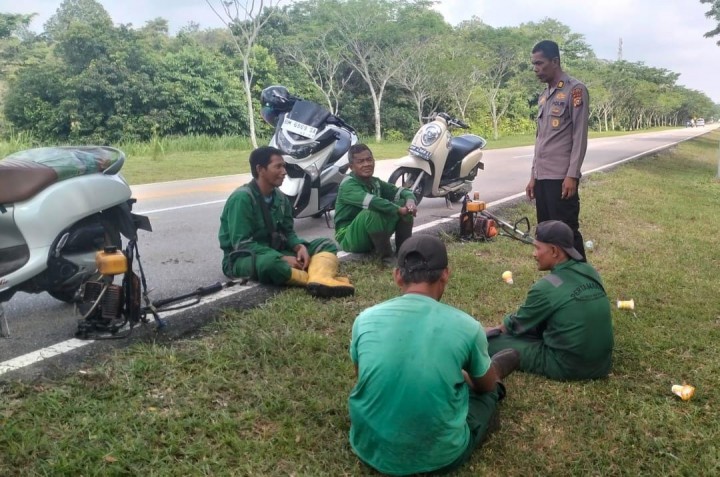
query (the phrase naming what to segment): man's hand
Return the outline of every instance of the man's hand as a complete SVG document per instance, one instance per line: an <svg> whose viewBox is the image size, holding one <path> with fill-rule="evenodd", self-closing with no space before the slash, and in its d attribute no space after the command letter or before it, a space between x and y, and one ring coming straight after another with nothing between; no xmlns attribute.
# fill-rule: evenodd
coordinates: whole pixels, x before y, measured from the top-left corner
<svg viewBox="0 0 720 477"><path fill-rule="evenodd" d="M507 331L504 325L502 323L501 325L493 327L485 327L484 330L487 338L498 336L503 333Z"/></svg>
<svg viewBox="0 0 720 477"><path fill-rule="evenodd" d="M405 216L411 213L408 207L407 206L403 206L398 208L398 214L401 216Z"/></svg>
<svg viewBox="0 0 720 477"><path fill-rule="evenodd" d="M561 198L563 199L567 199L571 198L576 195L577 189L578 179L571 177L566 177L563 181L562 185L562 189Z"/></svg>
<svg viewBox="0 0 720 477"><path fill-rule="evenodd" d="M303 265L299 262L297 258L292 256L283 256L282 259L287 262L290 266L292 268L300 270L303 270Z"/></svg>
<svg viewBox="0 0 720 477"><path fill-rule="evenodd" d="M525 191L528 198L528 199L533 200L535 197L534 191L535 183L535 178L531 178L526 187Z"/></svg>
<svg viewBox="0 0 720 477"><path fill-rule="evenodd" d="M299 244L293 249L296 253L296 261L299 266L293 268L297 268L301 270L306 270L309 265L310 257L307 249L305 245Z"/></svg>
<svg viewBox="0 0 720 477"><path fill-rule="evenodd" d="M406 203L406 207L408 211L408 213L412 215L414 217L416 217L417 213L417 206L415 202L413 201L407 201Z"/></svg>

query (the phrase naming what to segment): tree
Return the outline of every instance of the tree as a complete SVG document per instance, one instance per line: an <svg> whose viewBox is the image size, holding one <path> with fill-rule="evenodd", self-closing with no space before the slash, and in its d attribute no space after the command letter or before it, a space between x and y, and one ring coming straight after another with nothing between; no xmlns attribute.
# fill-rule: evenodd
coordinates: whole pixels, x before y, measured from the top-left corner
<svg viewBox="0 0 720 477"><path fill-rule="evenodd" d="M406 66L399 71L395 79L396 83L407 90L411 95L416 107L417 118L419 125L423 124L424 109L426 102L434 99L438 102L442 85L441 77L442 79L443 72L438 70L437 65L437 58L435 48L427 48L417 54L409 58Z"/></svg>
<svg viewBox="0 0 720 477"><path fill-rule="evenodd" d="M55 40L61 35L66 32L73 23L81 23L87 25L100 32L104 29L111 29L113 25L111 17L101 4L94 0L63 0L56 12L44 25L45 33L50 39Z"/></svg>
<svg viewBox="0 0 720 477"><path fill-rule="evenodd" d="M525 64L523 46L521 41L522 37L513 29L507 28L494 29L490 28L483 28L474 33L477 53L479 64L473 69L472 77L479 86L478 91L488 106L493 128L493 137L496 141L499 137L499 121L507 112L514 98L512 92L513 88L507 87L509 83L521 70L523 65Z"/></svg>
<svg viewBox="0 0 720 477"><path fill-rule="evenodd" d="M243 81L247 108L251 142L254 148L258 147L255 124L252 91L254 72L252 63L254 52L254 46L262 29L273 16L280 11L276 8L281 0L219 0L220 6L216 8L211 0L205 0L208 5L216 15L226 26L232 34L233 42L242 59Z"/></svg>
<svg viewBox="0 0 720 477"><path fill-rule="evenodd" d="M710 10L704 15L708 18L713 19L718 22L718 25L712 30L704 34L705 37L708 38L714 37L720 35L720 0L700 0L700 3L706 4L710 4ZM720 40L718 40L716 44L720 45Z"/></svg>
<svg viewBox="0 0 720 477"><path fill-rule="evenodd" d="M287 13L286 22L282 32L278 32L283 40L275 42L280 56L286 57L289 63L293 63L300 68L316 89L323 97L331 113L337 114L340 106L340 99L352 76L354 71L346 61L342 53L344 47L336 29L322 22L323 17L313 14L314 5L309 3L297 3Z"/></svg>
<svg viewBox="0 0 720 477"><path fill-rule="evenodd" d="M427 31L437 31L437 25L445 23L442 17L430 9L430 3L421 1L413 3L403 0L320 0L315 3L315 11L327 15L328 24L336 25L338 33L345 47L342 51L347 62L351 65L366 84L372 100L376 141L382 141L381 108L384 94L391 79L406 66L408 60L420 50L427 39Z"/></svg>

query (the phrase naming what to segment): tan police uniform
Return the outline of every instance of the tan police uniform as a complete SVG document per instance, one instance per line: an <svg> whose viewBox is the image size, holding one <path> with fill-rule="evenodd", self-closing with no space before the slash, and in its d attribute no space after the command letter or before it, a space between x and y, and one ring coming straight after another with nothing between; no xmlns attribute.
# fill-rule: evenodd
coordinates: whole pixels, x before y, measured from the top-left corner
<svg viewBox="0 0 720 477"><path fill-rule="evenodd" d="M540 95L534 158L531 171L532 177L535 181L534 192L538 223L548 220L559 220L565 223L574 231L574 247L585 257L582 235L579 231L579 193L567 199L561 198L563 180L567 177L579 179L581 175L581 169L587 148L589 109L589 95L587 89L583 83L563 73L555 88L548 88Z"/></svg>
<svg viewBox="0 0 720 477"><path fill-rule="evenodd" d="M534 159L532 169L532 177L536 179L562 179L566 177L581 178L580 172L587 148L589 109L589 94L584 84L564 73L555 88L547 88L540 96Z"/></svg>

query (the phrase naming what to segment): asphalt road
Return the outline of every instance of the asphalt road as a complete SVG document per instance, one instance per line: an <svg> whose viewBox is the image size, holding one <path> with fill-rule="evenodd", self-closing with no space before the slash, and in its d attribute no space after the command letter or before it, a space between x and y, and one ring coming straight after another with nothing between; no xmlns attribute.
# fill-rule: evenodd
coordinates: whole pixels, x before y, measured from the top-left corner
<svg viewBox="0 0 720 477"><path fill-rule="evenodd" d="M249 174L133 186L133 196L138 199L135 211L149 216L154 229L152 233L141 232L139 244L142 261L155 300L190 292L199 287L226 280L219 269L222 255L217 242L219 218L226 197L236 188L249 180ZM73 306L56 301L47 294L33 295L18 293L5 307L10 334L10 338L0 338L0 379L7 372L15 374L8 365L14 358L72 339L78 319ZM486 202L496 201L523 192L529 176L533 146L485 151L483 159L485 170L480 172L473 187ZM585 173L615 162L650 153L695 136L709 132L711 127L691 128L591 140L583 168ZM218 306L250 306L268 295L254 287L241 296L231 290L212 306L199 307L186 313L166 318L169 324L165 332L168 337L176 337L192 331L211 318ZM33 366L35 376L42 375L50 365L57 371L82 364L82 360L95 354L90 349L103 350L118 343L127 344L129 340L119 340L109 344L86 346L79 352L69 353L74 357L42 363ZM416 225L421 225L459 212L459 205L448 208L444 199L424 199L420 205ZM310 238L333 235L323 219L305 218L296 221L296 229L301 237ZM386 180L394 169L394 160L377 162L376 175Z"/></svg>

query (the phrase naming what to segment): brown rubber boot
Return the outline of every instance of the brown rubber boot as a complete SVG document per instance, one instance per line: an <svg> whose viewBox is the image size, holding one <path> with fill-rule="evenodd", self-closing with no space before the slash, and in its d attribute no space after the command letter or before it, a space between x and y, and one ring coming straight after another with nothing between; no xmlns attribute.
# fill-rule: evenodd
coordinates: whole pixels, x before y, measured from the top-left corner
<svg viewBox="0 0 720 477"><path fill-rule="evenodd" d="M375 251L383 262L388 266L395 266L396 263L390 239L390 235L383 232L377 232L369 235Z"/></svg>
<svg viewBox="0 0 720 477"><path fill-rule="evenodd" d="M491 359L492 363L495 368L498 375L498 379L502 380L514 371L519 368L520 362L520 354L516 349L507 348L509 349L504 349L493 355Z"/></svg>
<svg viewBox="0 0 720 477"><path fill-rule="evenodd" d="M408 221L401 217L398 221L395 231L395 249L397 253L402 245L406 240L412 236L413 225L413 221Z"/></svg>

